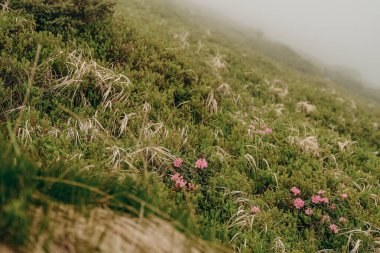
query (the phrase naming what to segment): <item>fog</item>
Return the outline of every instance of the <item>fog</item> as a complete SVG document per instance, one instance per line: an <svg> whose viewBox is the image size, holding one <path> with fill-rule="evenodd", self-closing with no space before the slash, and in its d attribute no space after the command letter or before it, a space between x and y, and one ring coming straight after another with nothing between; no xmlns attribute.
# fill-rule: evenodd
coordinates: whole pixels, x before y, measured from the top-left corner
<svg viewBox="0 0 380 253"><path fill-rule="evenodd" d="M263 31L266 37L279 41L328 65L341 65L356 69L361 73L361 78L373 86L380 87L380 0L320 0L316 1L306 0L201 0L187 0L192 4L211 9L214 12L220 14L228 20L234 21Z"/></svg>

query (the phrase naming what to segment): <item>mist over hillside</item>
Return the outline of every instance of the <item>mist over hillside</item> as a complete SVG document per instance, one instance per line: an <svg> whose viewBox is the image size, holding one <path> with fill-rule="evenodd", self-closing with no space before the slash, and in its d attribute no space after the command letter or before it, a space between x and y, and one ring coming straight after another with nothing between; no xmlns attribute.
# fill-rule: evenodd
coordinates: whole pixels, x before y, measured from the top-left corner
<svg viewBox="0 0 380 253"><path fill-rule="evenodd" d="M245 0L232 1L226 0L190 0L189 3L217 12L229 19L262 30L269 38L273 38L299 50L306 52L328 65L344 65L356 69L362 73L364 81L380 86L380 75L377 70L380 63L380 32L377 27L380 22L380 5L378 1L368 0L361 2L353 0L346 0L307 2L300 0L293 0L284 2L255 0L251 1Z"/></svg>
<svg viewBox="0 0 380 253"><path fill-rule="evenodd" d="M255 47L261 52L277 60L289 63L298 69L326 77L346 88L372 99L380 101L380 77L377 70L380 63L380 49L377 43L380 39L380 33L376 26L377 22L380 22L380 12L371 7L377 7L377 3L371 1L361 4L349 1L329 3L324 1L310 5L296 0L284 3L278 3L270 1L230 1L224 0L216 2L212 0L204 1L190 0L192 1L178 1L183 5L188 7L193 14L205 18L211 18L218 23L242 29L245 34L253 34L263 41L264 46ZM304 65L294 66L293 59L286 59L288 53L300 56L305 59ZM360 5L360 18L349 15ZM322 13L328 14L326 19L320 19ZM278 44L270 49L266 44ZM304 13L309 13L311 17L306 17ZM315 39L311 44L310 39ZM326 10L324 6L330 6ZM337 16L332 16L334 12ZM282 48L283 52L278 50Z"/></svg>

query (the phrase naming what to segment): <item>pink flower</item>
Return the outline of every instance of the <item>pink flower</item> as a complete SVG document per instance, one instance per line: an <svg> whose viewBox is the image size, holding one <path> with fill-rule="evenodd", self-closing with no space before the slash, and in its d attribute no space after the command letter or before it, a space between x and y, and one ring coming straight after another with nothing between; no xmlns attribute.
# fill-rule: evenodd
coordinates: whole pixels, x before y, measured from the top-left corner
<svg viewBox="0 0 380 253"><path fill-rule="evenodd" d="M255 132L259 134L270 134L274 131L272 129L265 126L264 127L263 125L262 130L256 130Z"/></svg>
<svg viewBox="0 0 380 253"><path fill-rule="evenodd" d="M345 224L347 223L347 221L344 217L340 217L339 220L340 223Z"/></svg>
<svg viewBox="0 0 380 253"><path fill-rule="evenodd" d="M331 232L335 234L338 233L339 229L337 225L333 224L332 223L329 227Z"/></svg>
<svg viewBox="0 0 380 253"><path fill-rule="evenodd" d="M323 195L327 192L323 190L319 190L318 193L319 195Z"/></svg>
<svg viewBox="0 0 380 253"><path fill-rule="evenodd" d="M208 167L208 163L207 163L206 159L202 158L200 159L198 159L195 164L196 168L200 168L201 169L206 168Z"/></svg>
<svg viewBox="0 0 380 253"><path fill-rule="evenodd" d="M191 190L189 191L194 190L195 192L196 188L196 185L192 184L193 183L188 183L188 190Z"/></svg>
<svg viewBox="0 0 380 253"><path fill-rule="evenodd" d="M346 199L348 196L348 195L344 193L340 195L342 199Z"/></svg>
<svg viewBox="0 0 380 253"><path fill-rule="evenodd" d="M254 214L254 215L259 213L260 212L261 212L260 208L256 206L252 206L254 207L251 207L251 213Z"/></svg>
<svg viewBox="0 0 380 253"><path fill-rule="evenodd" d="M293 204L297 209L301 209L304 205L304 201L300 198L296 198L293 202Z"/></svg>
<svg viewBox="0 0 380 253"><path fill-rule="evenodd" d="M267 127L263 130L264 134L270 134L274 131L270 128Z"/></svg>
<svg viewBox="0 0 380 253"><path fill-rule="evenodd" d="M290 190L293 194L295 196L299 195L301 193L300 189L299 189L296 187L292 187Z"/></svg>
<svg viewBox="0 0 380 253"><path fill-rule="evenodd" d="M309 208L308 207L305 211L305 214L309 216L311 216L313 213L313 209Z"/></svg>
<svg viewBox="0 0 380 253"><path fill-rule="evenodd" d="M171 180L173 181L177 181L180 177L180 174L179 173L175 173L175 174L171 176Z"/></svg>
<svg viewBox="0 0 380 253"><path fill-rule="evenodd" d="M325 204L329 203L329 199L326 197L322 198L320 200L321 203L325 203Z"/></svg>
<svg viewBox="0 0 380 253"><path fill-rule="evenodd" d="M175 186L177 189L186 186L187 182L183 179L183 176L179 176L181 175L179 173L175 173L175 174L171 176L171 180L175 182Z"/></svg>
<svg viewBox="0 0 380 253"><path fill-rule="evenodd" d="M181 188L185 187L187 183L183 178L184 177L180 177L176 182L176 183L175 187L177 188Z"/></svg>
<svg viewBox="0 0 380 253"><path fill-rule="evenodd" d="M174 167L178 168L182 166L183 160L184 159L179 158L173 161L173 163Z"/></svg>
<svg viewBox="0 0 380 253"><path fill-rule="evenodd" d="M312 203L317 204L321 202L321 197L319 195L315 195L311 197Z"/></svg>
<svg viewBox="0 0 380 253"><path fill-rule="evenodd" d="M331 204L330 207L330 209L335 210L336 208L335 204Z"/></svg>

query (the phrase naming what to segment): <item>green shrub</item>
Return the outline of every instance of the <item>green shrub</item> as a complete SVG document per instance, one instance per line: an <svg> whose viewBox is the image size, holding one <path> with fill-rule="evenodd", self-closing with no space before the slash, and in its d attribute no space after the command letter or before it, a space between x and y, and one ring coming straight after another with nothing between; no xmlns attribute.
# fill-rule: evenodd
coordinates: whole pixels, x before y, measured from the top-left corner
<svg viewBox="0 0 380 253"><path fill-rule="evenodd" d="M97 23L108 21L112 18L114 3L107 0L29 0L11 0L10 4L10 8L16 10L22 10L22 11L33 15L36 22L37 31L50 31L56 34L60 33L75 32L79 33L84 31L87 27Z"/></svg>
<svg viewBox="0 0 380 253"><path fill-rule="evenodd" d="M5 145L4 139L0 135L0 218L0 241L5 241L12 244L19 245L26 243L28 238L29 230L29 226L31 223L31 218L29 213L30 203L36 185L33 178L36 174L36 168L28 161L22 157L16 155L14 148L10 145Z"/></svg>

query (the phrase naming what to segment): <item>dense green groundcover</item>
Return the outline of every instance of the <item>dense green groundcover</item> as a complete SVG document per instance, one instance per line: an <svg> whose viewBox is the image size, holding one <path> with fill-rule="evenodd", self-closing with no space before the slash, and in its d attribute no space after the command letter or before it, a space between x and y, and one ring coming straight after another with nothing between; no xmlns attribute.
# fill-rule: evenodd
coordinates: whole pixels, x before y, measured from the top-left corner
<svg viewBox="0 0 380 253"><path fill-rule="evenodd" d="M126 0L117 4L96 0L76 1L12 0L0 14L0 129L2 137L0 151L0 242L17 247L31 242L28 233L33 220L32 209L39 206L47 210L52 203L70 204L83 211L99 206L108 206L117 212L138 215L142 203L150 203L146 215L153 214L172 221L184 232L210 241L219 242L240 252L314 252L325 249L341 252L351 251L360 241L360 252L372 252L378 246L380 234L380 156L380 106L375 102L356 97L325 78L316 75L313 66L286 48L254 35L227 26L208 23L207 30L198 26L208 22L166 2ZM195 190L176 188L171 178L177 171L185 181L196 186ZM324 189L329 204L312 203L311 198ZM208 168L195 168L195 161L201 158L207 159ZM293 205L297 197L305 202L300 210ZM173 161L178 158L185 160L180 168L173 167ZM290 190L294 186L302 192L295 197ZM334 223L340 230L336 233L330 228ZM260 208L260 212L250 212L253 206ZM314 210L312 216L305 213L307 208ZM32 69L36 58L38 67ZM345 200L340 194L348 194ZM37 54L38 44L42 51Z"/></svg>

